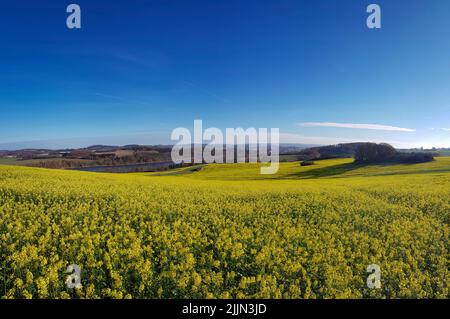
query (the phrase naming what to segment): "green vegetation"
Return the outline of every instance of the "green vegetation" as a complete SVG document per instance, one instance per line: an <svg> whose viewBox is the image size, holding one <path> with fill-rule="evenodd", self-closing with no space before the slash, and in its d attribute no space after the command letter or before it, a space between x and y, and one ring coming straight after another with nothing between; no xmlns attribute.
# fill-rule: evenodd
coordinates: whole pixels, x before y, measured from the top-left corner
<svg viewBox="0 0 450 319"><path fill-rule="evenodd" d="M0 165L15 165L17 163L17 159L15 158L8 158L4 157L6 158L0 158Z"/></svg>
<svg viewBox="0 0 450 319"><path fill-rule="evenodd" d="M302 167L298 163L282 163L278 175L259 175L259 164L224 164L208 165L197 171L187 168L165 173L115 174L102 174L8 166L0 166L0 297L9 298L324 298L448 298L450 272L448 267L450 200L450 158L439 158L431 163L401 165L357 165L350 159L315 161L315 165ZM74 262L82 268L82 288L73 290L65 286L65 269ZM367 266L374 263L381 267L382 289L371 290L366 286Z"/></svg>

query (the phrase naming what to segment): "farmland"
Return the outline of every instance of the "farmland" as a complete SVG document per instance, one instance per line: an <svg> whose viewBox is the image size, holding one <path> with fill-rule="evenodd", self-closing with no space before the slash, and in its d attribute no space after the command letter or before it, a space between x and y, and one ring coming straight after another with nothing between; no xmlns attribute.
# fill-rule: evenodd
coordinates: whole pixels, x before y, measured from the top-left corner
<svg viewBox="0 0 450 319"><path fill-rule="evenodd" d="M324 160L307 167L300 167L299 162L281 163L279 172L274 175L259 175L259 164L221 164L204 166L197 170L190 168L164 173L106 174L9 166L0 166L0 297L5 298L435 298L449 298L449 276L450 158L442 157L433 162L410 165L356 165L349 159ZM78 264L82 269L80 289L70 289L65 286L66 269L69 264ZM366 267L377 263L381 269L381 288L372 290L366 287Z"/></svg>

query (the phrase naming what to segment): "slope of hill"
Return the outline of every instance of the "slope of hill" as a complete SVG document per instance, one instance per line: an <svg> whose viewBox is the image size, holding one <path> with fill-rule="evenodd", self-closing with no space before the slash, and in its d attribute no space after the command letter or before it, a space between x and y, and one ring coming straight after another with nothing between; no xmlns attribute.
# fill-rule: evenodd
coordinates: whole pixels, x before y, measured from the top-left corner
<svg viewBox="0 0 450 319"><path fill-rule="evenodd" d="M171 176L179 174L194 179L217 180L234 180L238 181L261 180L294 180L336 178L389 176L402 175L407 175L430 174L450 173L450 157L438 157L436 161L418 164L375 164L367 165L354 163L354 160L350 158L343 158L323 160L316 160L312 166L300 166L299 162L292 162L280 163L280 168L276 175L260 175L260 167L266 165L261 163L227 164L215 164L203 165L201 169L195 169L195 167L189 167L167 172L151 173L139 173L140 175L149 176Z"/></svg>

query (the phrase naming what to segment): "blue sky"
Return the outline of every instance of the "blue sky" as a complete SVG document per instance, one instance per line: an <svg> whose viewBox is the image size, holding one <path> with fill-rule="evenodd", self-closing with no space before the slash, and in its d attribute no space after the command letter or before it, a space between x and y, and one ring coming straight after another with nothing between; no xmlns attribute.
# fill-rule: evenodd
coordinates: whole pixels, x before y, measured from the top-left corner
<svg viewBox="0 0 450 319"><path fill-rule="evenodd" d="M348 0L282 1L198 0L186 1L140 0L128 1L72 0L82 8L82 30L66 29L66 6L72 2L43 0L30 2L21 0L1 4L0 27L0 148L37 147L76 147L94 144L154 144L170 142L170 132L177 127L192 127L194 119L202 119L205 127L280 127L282 141L310 144L330 144L355 141L389 142L399 147L422 146L450 147L450 24L448 20L450 5L448 0L423 1L419 0L373 1ZM376 2L382 7L382 30L369 30L366 26L366 6Z"/></svg>

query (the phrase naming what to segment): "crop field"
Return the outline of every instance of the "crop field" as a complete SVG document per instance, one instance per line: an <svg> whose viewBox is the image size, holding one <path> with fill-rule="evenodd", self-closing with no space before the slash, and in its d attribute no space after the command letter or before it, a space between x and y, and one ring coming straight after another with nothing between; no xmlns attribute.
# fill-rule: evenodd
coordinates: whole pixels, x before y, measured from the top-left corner
<svg viewBox="0 0 450 319"><path fill-rule="evenodd" d="M8 166L0 166L0 298L448 298L450 277L449 263L450 171L450 158L442 157L426 164L357 166L349 159L317 161L314 166L300 167L299 163L282 163L277 175L260 175L257 164L207 165L198 170L186 169L163 173L107 174ZM81 267L81 287L73 290L66 286L66 269L72 263ZM367 267L370 263L379 265L381 272L381 289L367 288Z"/></svg>

